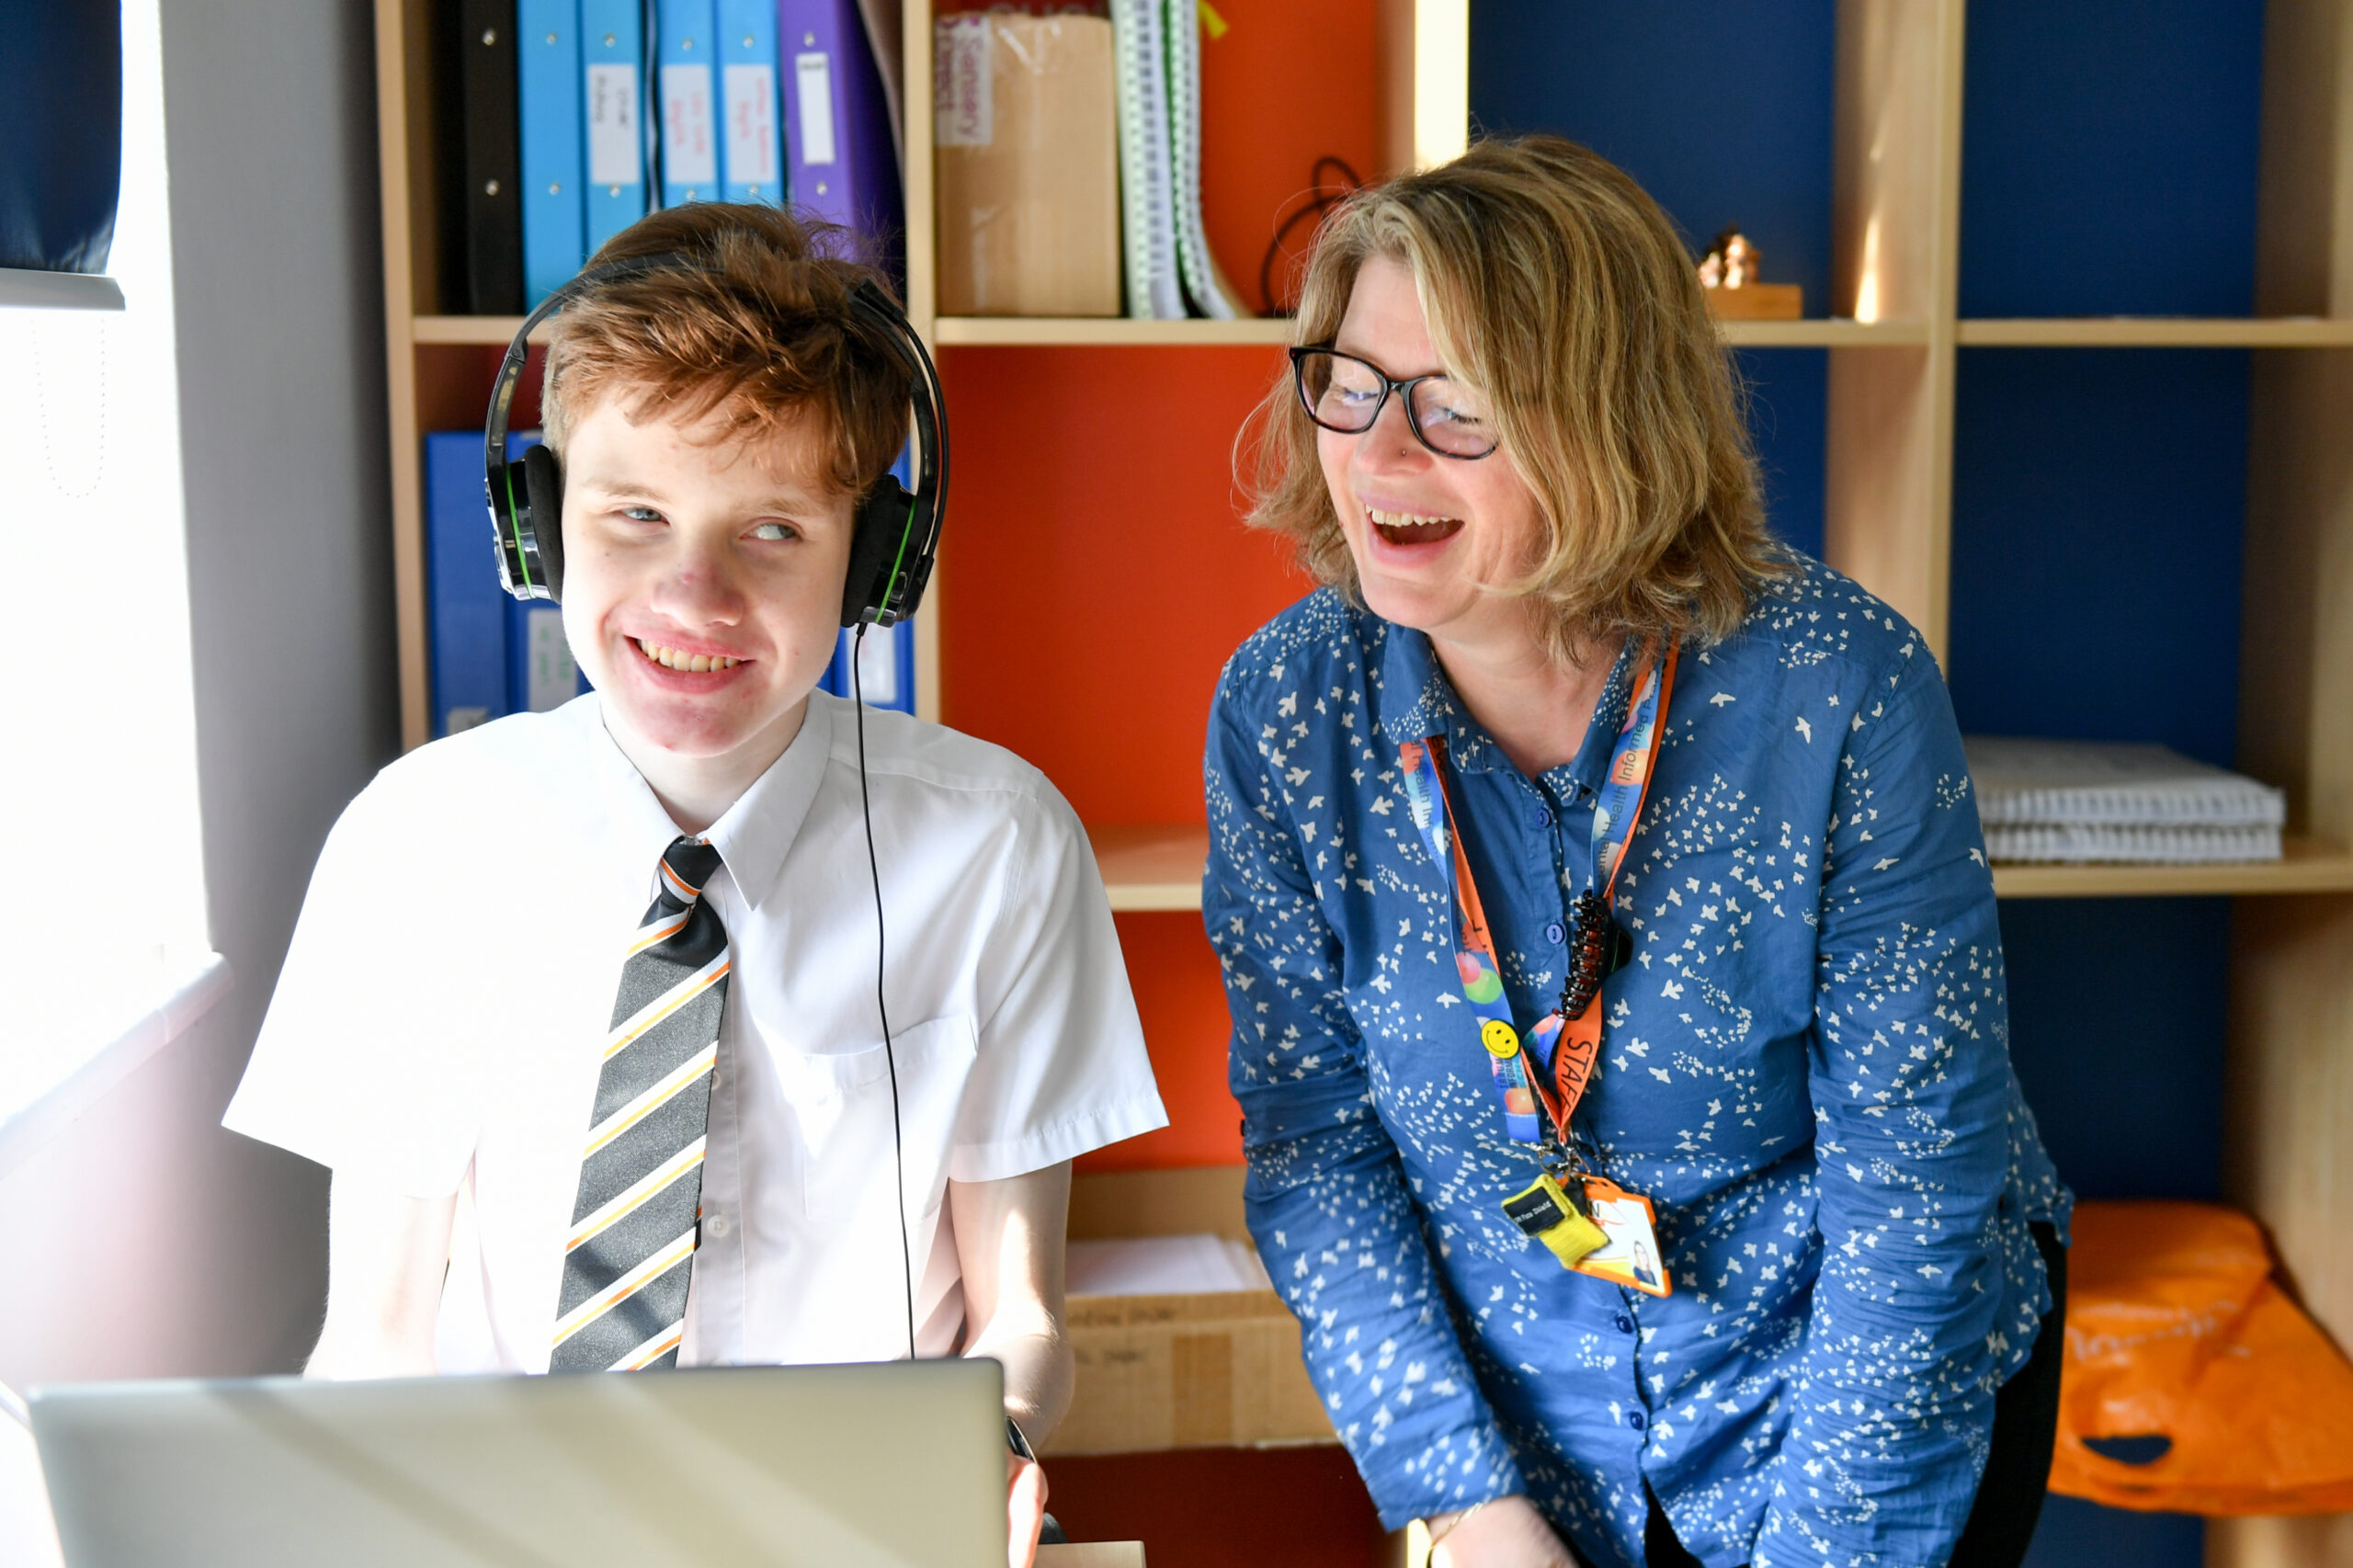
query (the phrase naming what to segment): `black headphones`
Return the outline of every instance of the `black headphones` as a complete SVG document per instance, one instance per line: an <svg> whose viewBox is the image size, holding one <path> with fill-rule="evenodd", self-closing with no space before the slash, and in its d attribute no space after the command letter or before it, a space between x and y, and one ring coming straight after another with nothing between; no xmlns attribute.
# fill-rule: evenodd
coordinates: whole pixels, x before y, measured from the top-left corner
<svg viewBox="0 0 2353 1568"><path fill-rule="evenodd" d="M913 374L914 454L912 492L888 473L858 502L840 624L889 627L915 614L934 564L944 511L949 460L943 394L935 364L904 314L881 289L867 279L849 296L853 312L874 323ZM493 389L485 427L486 488L502 585L517 600L559 600L563 584L562 472L555 455L541 444L516 461L506 457L511 403L527 358L529 334L545 319L608 281L672 268L702 270L703 265L687 255L662 254L616 261L583 273L550 295L525 319L506 351Z"/></svg>

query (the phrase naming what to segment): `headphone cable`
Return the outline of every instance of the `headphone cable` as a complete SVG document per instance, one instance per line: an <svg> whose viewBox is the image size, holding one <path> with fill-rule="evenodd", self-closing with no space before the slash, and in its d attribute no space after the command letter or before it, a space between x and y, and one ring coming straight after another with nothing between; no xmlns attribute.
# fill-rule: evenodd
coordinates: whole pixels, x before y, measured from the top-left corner
<svg viewBox="0 0 2353 1568"><path fill-rule="evenodd" d="M862 812L877 917L877 962L876 1000L882 1028L891 1093L899 1237L903 1257L903 1285L905 1301L908 1360L916 1360L912 1261L905 1207L904 1154L899 1088L884 992L885 923L872 824L863 720L862 671L862 643L870 623L862 620L853 634L850 663L858 752Z"/></svg>

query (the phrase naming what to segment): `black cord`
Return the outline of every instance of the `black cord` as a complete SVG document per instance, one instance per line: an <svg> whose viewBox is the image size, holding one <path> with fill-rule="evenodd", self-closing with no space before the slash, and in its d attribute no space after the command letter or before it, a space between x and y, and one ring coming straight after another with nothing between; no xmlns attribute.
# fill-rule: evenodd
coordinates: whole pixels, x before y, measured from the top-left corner
<svg viewBox="0 0 2353 1568"><path fill-rule="evenodd" d="M909 1361L916 1359L912 1261L905 1206L904 1157L899 1088L884 992L885 925L871 816L863 722L862 673L862 642L870 623L861 622L853 635L850 661L859 765L862 811L877 917L877 1005L882 1028L891 1092L899 1238L902 1251Z"/></svg>
<svg viewBox="0 0 2353 1568"><path fill-rule="evenodd" d="M1298 302L1279 303L1274 295L1272 277L1275 265L1292 231L1302 220L1312 216L1319 221L1339 203L1362 187L1363 181L1344 159L1329 154L1319 157L1312 167L1307 200L1282 219L1262 258L1258 281L1266 315L1272 317L1295 315ZM1326 185L1327 168L1332 172L1337 183Z"/></svg>

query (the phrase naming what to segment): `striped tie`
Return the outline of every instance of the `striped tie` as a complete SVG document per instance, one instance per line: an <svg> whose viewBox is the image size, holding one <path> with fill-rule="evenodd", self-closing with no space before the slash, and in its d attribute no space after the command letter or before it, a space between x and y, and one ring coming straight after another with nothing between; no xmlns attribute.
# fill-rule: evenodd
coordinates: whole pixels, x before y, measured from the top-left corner
<svg viewBox="0 0 2353 1568"><path fill-rule="evenodd" d="M696 1244L710 1087L731 959L726 932L716 910L699 897L721 859L715 847L683 835L661 858L659 892L628 949L603 1061L566 1251L551 1371L675 1369Z"/></svg>

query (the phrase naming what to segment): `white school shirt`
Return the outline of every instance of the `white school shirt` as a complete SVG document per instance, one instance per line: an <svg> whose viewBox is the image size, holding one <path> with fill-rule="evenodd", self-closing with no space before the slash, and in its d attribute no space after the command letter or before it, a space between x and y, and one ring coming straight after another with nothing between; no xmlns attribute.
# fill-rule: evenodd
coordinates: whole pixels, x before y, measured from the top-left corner
<svg viewBox="0 0 2353 1568"><path fill-rule="evenodd" d="M421 748L386 768L347 808L324 847L269 1011L224 1126L422 1198L460 1197L436 1339L441 1370L545 1370L586 1132L626 942L653 898L658 858L679 831L606 732L593 694L550 713L512 717ZM681 1364L812 1363L885 1359L907 1353L889 1081L876 999L876 925L850 705L818 692L793 743L708 834L724 865L707 885L733 948ZM1003 748L892 712L868 711L866 735L874 843L886 918L888 1008L897 1077L919 1354L952 1352L964 1315L945 1183L1009 1178L1165 1124L1097 868L1075 815L1043 776Z"/></svg>

